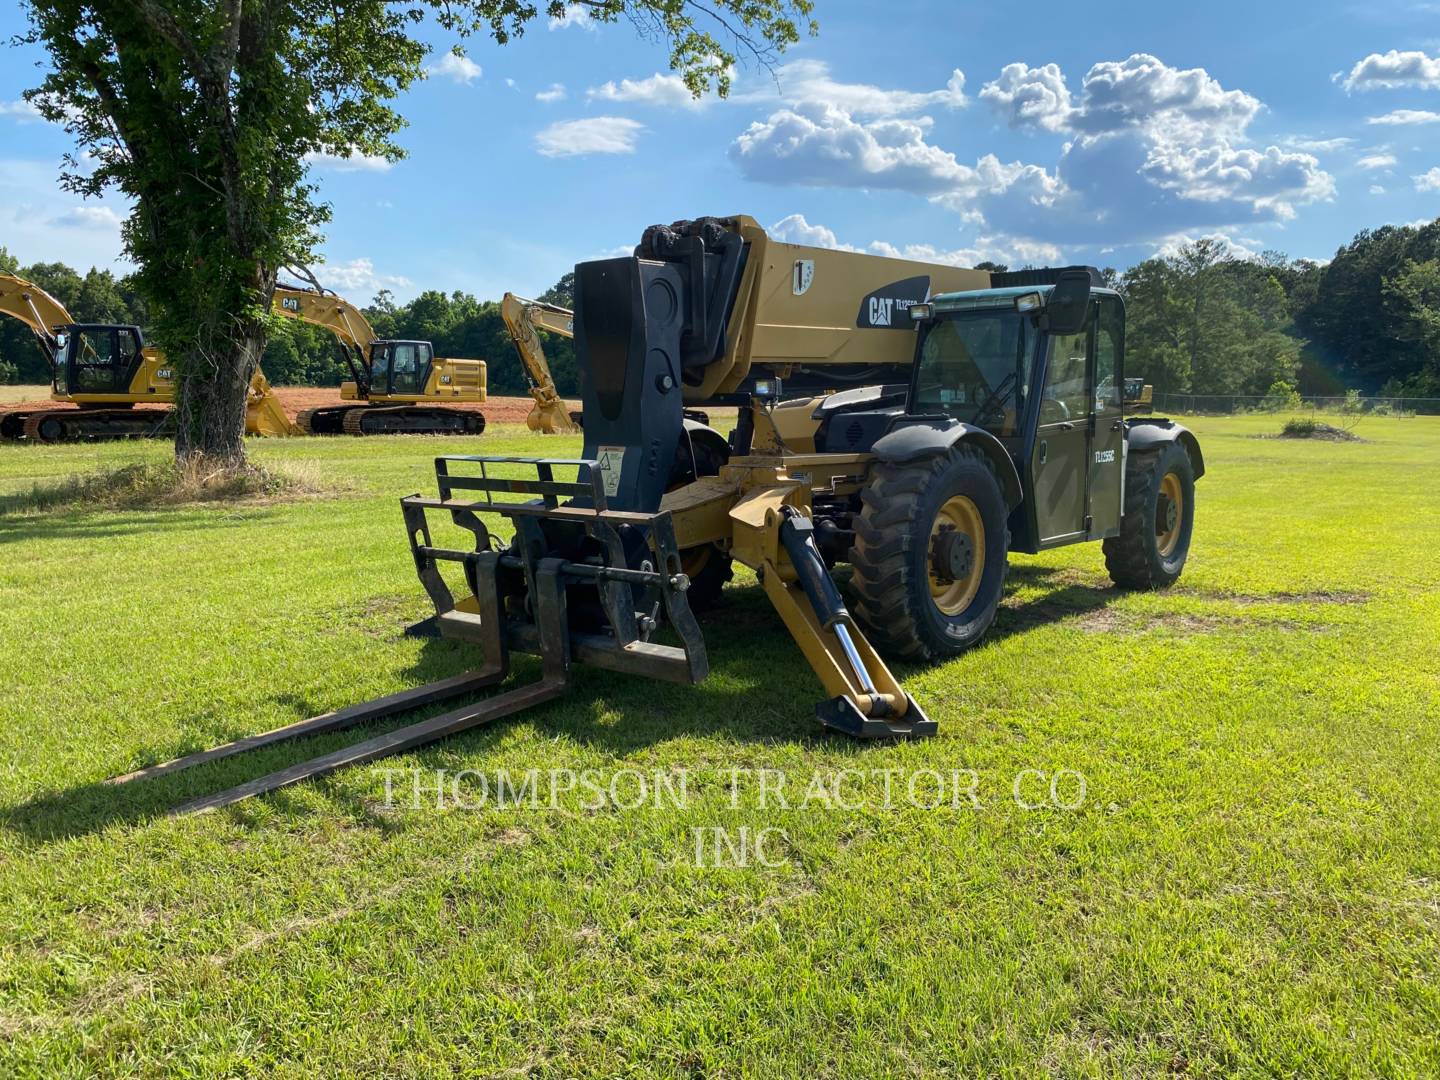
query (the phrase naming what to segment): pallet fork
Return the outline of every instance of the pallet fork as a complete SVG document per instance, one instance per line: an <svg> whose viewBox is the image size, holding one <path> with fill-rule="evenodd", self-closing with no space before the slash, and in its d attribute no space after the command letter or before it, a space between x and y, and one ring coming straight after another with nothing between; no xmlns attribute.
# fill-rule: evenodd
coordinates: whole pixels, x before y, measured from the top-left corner
<svg viewBox="0 0 1440 1080"><path fill-rule="evenodd" d="M671 510L643 513L608 509L604 487L605 469L599 460L448 456L435 459L440 497L409 496L400 501L418 575L437 612L432 623L442 636L478 644L484 657L482 668L145 768L110 780L111 785L156 778L294 738L343 730L493 687L508 676L512 649L540 655L542 674L536 681L184 804L171 812L176 816L212 810L349 766L396 754L493 721L561 696L568 688L572 662L676 682L698 684L709 672L703 636L685 595L689 587ZM765 464L731 469L709 489L735 523L736 550L757 566L767 594L832 696L816 707L823 725L861 738L929 735L935 729L856 629L812 539L809 518L790 501L804 487ZM475 538L472 551L435 546L426 516L431 511L445 512ZM502 550L480 513L499 513L514 524L515 540ZM469 593L458 600L439 569L442 563L460 564ZM493 476L493 466L534 470L534 479ZM539 496L528 502L496 502L495 493ZM666 645L653 639L666 626L678 643ZM577 471L577 481L556 480L556 468ZM451 471L476 466L479 476ZM557 557L558 549L581 557ZM745 480L760 477L747 492Z"/></svg>

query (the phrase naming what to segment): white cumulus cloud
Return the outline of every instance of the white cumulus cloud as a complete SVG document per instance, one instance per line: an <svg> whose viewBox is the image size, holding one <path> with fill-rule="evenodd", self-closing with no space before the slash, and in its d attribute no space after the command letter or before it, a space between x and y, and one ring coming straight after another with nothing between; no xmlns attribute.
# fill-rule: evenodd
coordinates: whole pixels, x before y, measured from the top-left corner
<svg viewBox="0 0 1440 1080"><path fill-rule="evenodd" d="M982 87L979 97L986 102L1014 128L1036 127L1055 132L1065 130L1071 121L1072 99L1063 74L1057 64L1049 63L1037 69L1018 62L1005 65L998 78Z"/></svg>
<svg viewBox="0 0 1440 1080"><path fill-rule="evenodd" d="M22 98L14 101L0 101L0 116L12 117L22 123L34 122L42 119L39 109L30 101Z"/></svg>
<svg viewBox="0 0 1440 1080"><path fill-rule="evenodd" d="M326 287L337 292L365 296L373 295L383 289L406 289L412 286L410 279L400 275L377 274L371 259L363 257L340 263L326 263L316 274Z"/></svg>
<svg viewBox="0 0 1440 1080"><path fill-rule="evenodd" d="M567 96L567 90L563 84L557 82L550 85L547 89L535 93L535 99L543 103L554 103L565 100Z"/></svg>
<svg viewBox="0 0 1440 1080"><path fill-rule="evenodd" d="M1396 155L1386 152L1376 152L1360 158L1356 163L1359 168L1367 170L1373 170L1392 167L1397 163Z"/></svg>
<svg viewBox="0 0 1440 1080"><path fill-rule="evenodd" d="M928 142L929 119L886 119L862 122L836 106L810 102L776 112L763 122L754 122L731 146L731 156L751 180L820 186L898 189L929 196L1002 192L1024 182L1042 193L1049 182L1043 170L1016 162L1005 164L988 154L973 167L959 163L954 154Z"/></svg>
<svg viewBox="0 0 1440 1080"><path fill-rule="evenodd" d="M560 16L553 16L549 19L548 28L552 31L576 27L587 30L597 30L597 25L588 8L580 4L567 4Z"/></svg>
<svg viewBox="0 0 1440 1080"><path fill-rule="evenodd" d="M118 230L122 222L120 217L113 209L103 206L79 205L51 219L49 223L59 227L101 230Z"/></svg>
<svg viewBox="0 0 1440 1080"><path fill-rule="evenodd" d="M1440 113L1425 110L1399 109L1382 115L1368 118L1366 124L1392 126L1429 124L1440 122Z"/></svg>
<svg viewBox="0 0 1440 1080"><path fill-rule="evenodd" d="M657 106L693 108L700 108L714 100L703 97L695 99L679 75L657 73L644 79L636 80L625 78L618 82L610 81L587 91L587 99L608 102L635 103Z"/></svg>
<svg viewBox="0 0 1440 1080"><path fill-rule="evenodd" d="M644 127L639 122L626 118L609 116L555 122L539 132L535 138L537 152L548 157L561 157L597 154L628 154L634 152L636 142Z"/></svg>
<svg viewBox="0 0 1440 1080"><path fill-rule="evenodd" d="M961 70L954 68L943 87L928 91L883 88L869 84L844 82L832 76L828 63L818 60L796 60L782 66L774 73L781 103L792 105L808 102L824 102L857 117L890 117L915 113L931 107L960 108L968 103L964 92L965 76ZM748 102L768 102L776 99L773 89L732 96L733 100Z"/></svg>
<svg viewBox="0 0 1440 1080"><path fill-rule="evenodd" d="M305 155L305 161L314 167L339 172L374 172L381 173L389 171L392 167L393 163L378 155L369 155L356 151L344 156L320 152L313 152Z"/></svg>
<svg viewBox="0 0 1440 1080"><path fill-rule="evenodd" d="M1373 53L1356 63L1342 82L1346 90L1362 90L1406 88L1440 89L1440 57L1431 57L1420 51L1402 51L1392 49L1383 54Z"/></svg>
<svg viewBox="0 0 1440 1080"><path fill-rule="evenodd" d="M1424 173L1413 177L1416 189L1421 192L1440 191L1440 166L1430 168Z"/></svg>
<svg viewBox="0 0 1440 1080"><path fill-rule="evenodd" d="M459 84L469 85L482 76L482 68L468 57L451 52L445 54L438 62L426 68L426 72L431 75L448 78Z"/></svg>
<svg viewBox="0 0 1440 1080"><path fill-rule="evenodd" d="M842 244L831 229L823 225L809 223L803 214L793 213L779 220L767 229L767 233L771 238L782 242L840 250L855 251L859 249L847 244Z"/></svg>

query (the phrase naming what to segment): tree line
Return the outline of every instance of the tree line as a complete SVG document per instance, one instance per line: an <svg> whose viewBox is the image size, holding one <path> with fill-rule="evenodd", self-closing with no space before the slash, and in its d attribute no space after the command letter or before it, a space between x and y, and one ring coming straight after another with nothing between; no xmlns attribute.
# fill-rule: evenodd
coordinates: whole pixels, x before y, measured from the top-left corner
<svg viewBox="0 0 1440 1080"><path fill-rule="evenodd" d="M528 385L500 313L499 301L481 300L467 293L426 290L406 304L397 304L390 292L383 290L363 310L380 338L431 341L437 356L486 359L489 392L502 395L524 395ZM58 261L24 266L0 246L0 272L15 274L35 283L59 301L78 322L147 325L148 308L133 278L92 267L85 275ZM275 317L260 367L273 385L332 387L353 377L335 338L325 329L288 318ZM0 317L0 383L40 385L51 381L50 369L30 330L18 320ZM572 342L554 335L542 333L547 360L563 394L578 395L578 374ZM573 304L573 274L566 274L538 299L567 307Z"/></svg>
<svg viewBox="0 0 1440 1080"><path fill-rule="evenodd" d="M1292 390L1309 395L1333 395L1352 389L1389 396L1440 397L1440 222L1419 226L1387 226L1361 232L1326 264L1267 251L1257 258L1236 258L1224 244L1207 238L1138 264L1122 274L1105 271L1127 304L1127 372L1151 382L1159 393L1266 395ZM490 391L496 394L522 394L527 385L495 300L482 300L461 291L426 290L403 305L384 290L363 310L380 337L431 341L440 356L487 359ZM59 262L22 267L0 247L0 270L20 273L53 294L81 321L146 323L146 305L133 280L93 268L83 275ZM262 369L276 385L334 386L351 375L328 331L289 319L275 319L263 357ZM49 373L27 330L12 319L0 326L0 381L48 383ZM572 342L545 334L546 354L561 393L578 395L578 374ZM573 305L573 274L567 274L539 299L569 307Z"/></svg>
<svg viewBox="0 0 1440 1080"><path fill-rule="evenodd" d="M1349 390L1389 396L1440 397L1440 222L1416 226L1385 226L1361 231L1325 264L1268 251L1255 258L1235 258L1223 243L1207 239L1185 245L1173 254L1146 260L1115 278L1127 304L1127 374L1144 376L1160 392L1227 395L1269 395L1286 387L1308 395L1337 395Z"/></svg>

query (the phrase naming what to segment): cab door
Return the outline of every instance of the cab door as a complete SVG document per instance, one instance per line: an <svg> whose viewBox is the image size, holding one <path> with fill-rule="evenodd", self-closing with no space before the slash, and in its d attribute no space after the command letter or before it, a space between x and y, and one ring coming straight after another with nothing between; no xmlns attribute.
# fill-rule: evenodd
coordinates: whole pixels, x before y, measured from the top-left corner
<svg viewBox="0 0 1440 1080"><path fill-rule="evenodd" d="M1091 337L1092 318L1079 334L1053 335L1048 338L1044 380L1038 405L1038 420L1030 464L1036 525L1041 549L1086 538L1089 501L1087 489L1092 392Z"/></svg>
<svg viewBox="0 0 1440 1080"><path fill-rule="evenodd" d="M1098 539L1118 535L1122 508L1125 461L1125 436L1122 412L1123 386L1124 318L1123 303L1118 296L1107 295L1098 298L1094 318L1094 421L1089 466L1088 496L1090 521L1089 539Z"/></svg>

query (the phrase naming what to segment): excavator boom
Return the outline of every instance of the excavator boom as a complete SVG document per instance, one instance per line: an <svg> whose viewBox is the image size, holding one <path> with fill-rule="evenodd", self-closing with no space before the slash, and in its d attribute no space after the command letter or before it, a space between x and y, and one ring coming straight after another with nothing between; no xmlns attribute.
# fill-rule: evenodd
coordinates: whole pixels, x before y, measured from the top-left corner
<svg viewBox="0 0 1440 1080"><path fill-rule="evenodd" d="M0 274L0 314L9 315L26 324L35 335L52 369L58 360L59 344L55 331L74 322L62 304L37 285L13 275Z"/></svg>
<svg viewBox="0 0 1440 1080"><path fill-rule="evenodd" d="M574 312L560 306L523 298L507 292L502 299L501 314L522 363L534 402L525 422L531 430L549 434L571 434L580 429L571 418L564 401L560 396L548 364L538 330L542 329L573 339Z"/></svg>

